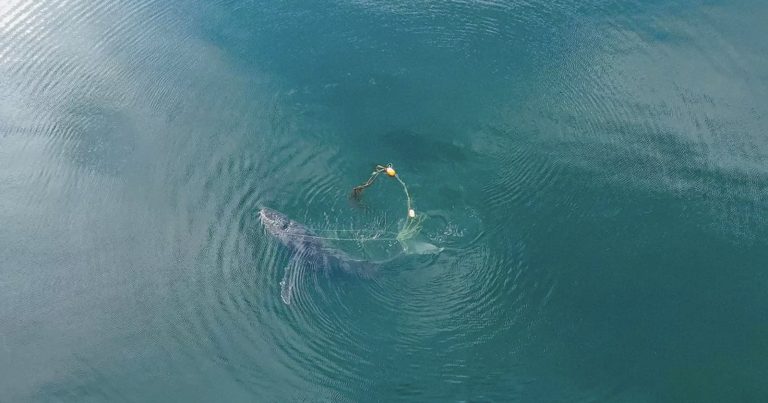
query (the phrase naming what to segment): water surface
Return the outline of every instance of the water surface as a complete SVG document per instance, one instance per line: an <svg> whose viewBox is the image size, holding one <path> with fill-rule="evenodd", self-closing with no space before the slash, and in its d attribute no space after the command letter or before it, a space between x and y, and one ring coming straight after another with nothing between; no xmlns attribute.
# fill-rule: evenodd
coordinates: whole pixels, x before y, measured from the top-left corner
<svg viewBox="0 0 768 403"><path fill-rule="evenodd" d="M331 1L326 3L175 0L5 0L0 7L0 401L368 401L768 401L768 197L768 7L760 1ZM315 229L396 230L403 213L402 193L394 181L377 183L360 207L347 199L351 187L365 180L374 164L393 162L413 193L418 213L429 216L422 235L444 252L395 259L372 278L302 272L302 291L290 306L281 303L279 282L292 253L265 233L258 218L258 207L270 206Z"/></svg>

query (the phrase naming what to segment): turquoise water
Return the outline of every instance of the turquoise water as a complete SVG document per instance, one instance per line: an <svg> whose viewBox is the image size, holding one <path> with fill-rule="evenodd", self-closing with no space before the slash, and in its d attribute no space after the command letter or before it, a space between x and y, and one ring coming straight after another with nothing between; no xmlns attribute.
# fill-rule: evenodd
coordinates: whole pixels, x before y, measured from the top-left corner
<svg viewBox="0 0 768 403"><path fill-rule="evenodd" d="M768 402L768 32L768 5L759 1L332 1L328 2L5 0L0 11L0 401L483 401ZM393 163L413 194L417 213L426 217L421 239L444 249L441 253L396 255L370 278L312 269L314 262L304 262L294 302L282 303L279 284L292 252L263 231L258 209L269 206L318 231L396 232L405 217L400 185L384 177L357 204L348 199L351 188L365 180L376 163ZM339 241L336 247L385 260L397 254L389 244Z"/></svg>

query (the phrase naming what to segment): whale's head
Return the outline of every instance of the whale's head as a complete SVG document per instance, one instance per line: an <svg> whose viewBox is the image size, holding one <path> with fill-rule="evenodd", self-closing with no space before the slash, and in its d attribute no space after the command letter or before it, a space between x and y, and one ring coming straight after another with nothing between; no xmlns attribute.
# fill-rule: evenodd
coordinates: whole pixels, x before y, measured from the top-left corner
<svg viewBox="0 0 768 403"><path fill-rule="evenodd" d="M262 208L260 211L260 218L265 227L269 232L274 233L278 233L287 231L289 227L291 222L289 218L283 214L279 212L269 208Z"/></svg>

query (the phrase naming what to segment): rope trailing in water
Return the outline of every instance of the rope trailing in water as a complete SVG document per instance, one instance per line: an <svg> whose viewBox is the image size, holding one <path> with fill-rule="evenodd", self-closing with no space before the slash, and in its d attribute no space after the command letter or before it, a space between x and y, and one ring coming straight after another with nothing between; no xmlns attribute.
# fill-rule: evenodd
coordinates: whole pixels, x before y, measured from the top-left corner
<svg viewBox="0 0 768 403"><path fill-rule="evenodd" d="M401 185L405 193L407 204L407 209L406 224L398 233L396 239L405 247L405 241L415 236L420 231L423 218L421 215L417 216L413 207L413 202L411 196L405 183L397 173L391 164L385 165L377 165L368 180L364 183L353 188L352 192L352 196L355 200L359 200L362 196L362 192L373 184L380 174L384 173L388 176L396 179Z"/></svg>
<svg viewBox="0 0 768 403"><path fill-rule="evenodd" d="M390 163L388 166L376 165L375 169L367 181L361 185L354 187L352 193L352 197L358 200L362 197L362 191L371 186L377 178L382 172L386 172L389 167L394 173L394 168L393 170Z"/></svg>

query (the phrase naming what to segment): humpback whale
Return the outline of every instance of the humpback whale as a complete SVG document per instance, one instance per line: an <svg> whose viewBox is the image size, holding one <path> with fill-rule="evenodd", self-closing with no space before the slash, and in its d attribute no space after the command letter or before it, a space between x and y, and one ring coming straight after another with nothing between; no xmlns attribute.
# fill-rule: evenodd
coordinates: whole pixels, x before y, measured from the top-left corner
<svg viewBox="0 0 768 403"><path fill-rule="evenodd" d="M296 282L296 266L308 262L312 267L325 270L340 270L344 272L364 276L372 275L376 265L371 262L355 259L344 252L330 246L320 237L310 229L304 225L288 218L285 214L269 208L261 208L259 213L261 221L267 232L285 246L291 250L292 255L281 283L281 297L284 303L290 304Z"/></svg>

